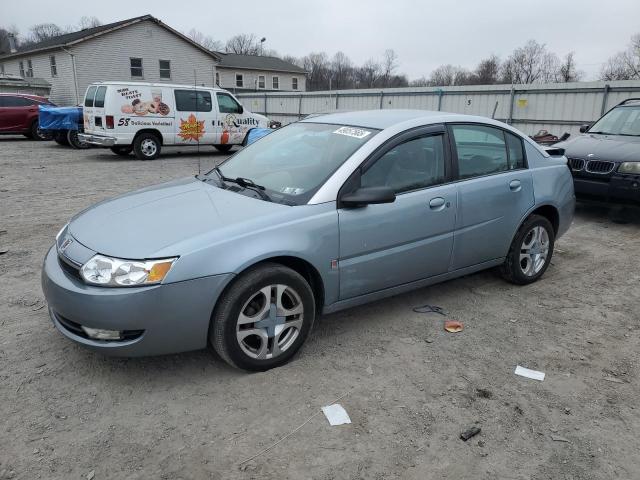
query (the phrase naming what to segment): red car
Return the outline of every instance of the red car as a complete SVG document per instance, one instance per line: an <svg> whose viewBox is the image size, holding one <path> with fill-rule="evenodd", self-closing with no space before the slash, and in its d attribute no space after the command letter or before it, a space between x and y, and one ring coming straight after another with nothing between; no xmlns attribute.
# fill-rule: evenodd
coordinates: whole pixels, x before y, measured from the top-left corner
<svg viewBox="0 0 640 480"><path fill-rule="evenodd" d="M22 134L30 138L38 140L48 140L52 137L40 131L38 119L39 113L38 106L42 104L53 105L47 98L35 95L6 93L0 93L0 134Z"/></svg>

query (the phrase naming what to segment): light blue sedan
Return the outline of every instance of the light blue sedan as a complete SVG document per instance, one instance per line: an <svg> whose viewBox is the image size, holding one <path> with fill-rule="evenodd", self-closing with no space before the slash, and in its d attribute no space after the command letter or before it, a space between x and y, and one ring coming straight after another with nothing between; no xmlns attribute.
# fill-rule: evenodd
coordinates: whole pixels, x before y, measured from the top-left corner
<svg viewBox="0 0 640 480"><path fill-rule="evenodd" d="M247 370L265 370L285 363L301 347L319 314L333 312L496 266L507 280L522 285L539 280L551 261L555 240L570 228L575 202L572 178L563 155L551 156L513 127L485 118L438 112L383 110L322 115L281 128L242 150L210 172L133 192L96 205L75 216L59 233L44 262L42 282L53 324L69 339L100 352L128 356L163 354L205 348L209 342L228 363Z"/></svg>

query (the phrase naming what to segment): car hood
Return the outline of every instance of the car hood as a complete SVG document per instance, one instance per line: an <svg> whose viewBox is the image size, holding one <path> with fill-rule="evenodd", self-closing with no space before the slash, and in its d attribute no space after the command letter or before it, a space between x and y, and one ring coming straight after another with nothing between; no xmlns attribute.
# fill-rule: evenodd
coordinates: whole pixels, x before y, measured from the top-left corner
<svg viewBox="0 0 640 480"><path fill-rule="evenodd" d="M640 137L610 135L588 134L588 133L572 139L555 144L554 147L565 148L565 156L576 158L614 161L618 162L629 161L640 161Z"/></svg>
<svg viewBox="0 0 640 480"><path fill-rule="evenodd" d="M129 259L140 259L176 256L186 253L187 244L190 249L199 248L194 240L215 232L221 235L247 222L258 219L263 222L270 217L293 208L283 205L264 201L222 189L201 181L193 176L129 193L97 204L85 210L72 219L69 225L69 231L76 240L93 251L106 255Z"/></svg>

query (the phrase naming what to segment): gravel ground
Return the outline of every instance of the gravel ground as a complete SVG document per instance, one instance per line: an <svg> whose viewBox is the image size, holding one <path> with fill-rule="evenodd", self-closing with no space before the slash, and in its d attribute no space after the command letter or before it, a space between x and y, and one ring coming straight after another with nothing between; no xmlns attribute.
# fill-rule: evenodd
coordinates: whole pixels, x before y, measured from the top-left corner
<svg viewBox="0 0 640 480"><path fill-rule="evenodd" d="M573 228L557 244L553 263L541 281L525 288L507 284L489 271L321 318L300 354L288 365L265 373L249 374L229 368L207 351L144 359L109 359L77 347L57 332L49 321L40 286L40 265L57 231L74 213L100 200L136 188L195 173L224 158L210 149L165 155L153 163L119 158L107 150L75 151L46 142L0 137L0 251L9 250L0 257L0 478L92 479L121 478L168 479L389 479L625 479L638 478L640 469L638 359L639 344L640 216L579 204ZM353 423L332 428L318 411L339 396ZM517 364L547 373L543 383L517 376L513 373ZM411 308L427 303L441 306L449 316L414 313ZM314 416L303 427L262 456L240 464ZM462 321L466 329L453 335L442 330L445 317ZM464 443L458 435L471 426L481 426L481 433Z"/></svg>

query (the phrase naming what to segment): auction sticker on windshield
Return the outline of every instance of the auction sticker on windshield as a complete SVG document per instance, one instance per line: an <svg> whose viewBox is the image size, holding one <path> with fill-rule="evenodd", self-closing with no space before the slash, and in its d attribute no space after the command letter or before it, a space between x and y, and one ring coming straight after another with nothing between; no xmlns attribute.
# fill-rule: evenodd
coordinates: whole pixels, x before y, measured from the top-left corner
<svg viewBox="0 0 640 480"><path fill-rule="evenodd" d="M363 129L345 126L340 128L333 132L335 134L343 135L355 138L361 139L371 134L371 132Z"/></svg>

